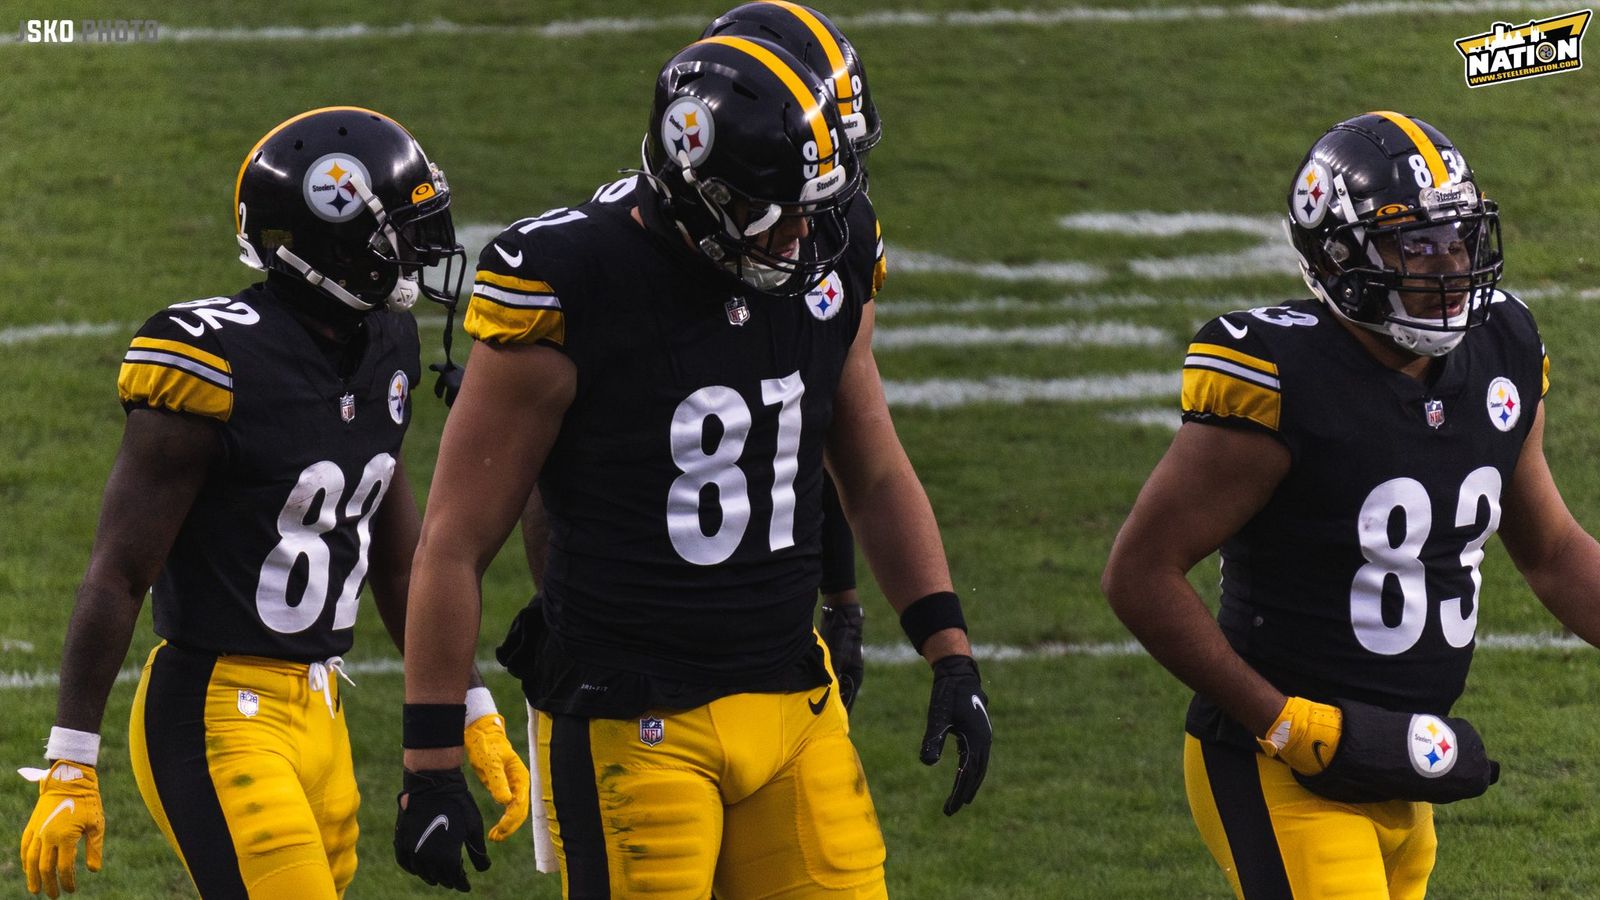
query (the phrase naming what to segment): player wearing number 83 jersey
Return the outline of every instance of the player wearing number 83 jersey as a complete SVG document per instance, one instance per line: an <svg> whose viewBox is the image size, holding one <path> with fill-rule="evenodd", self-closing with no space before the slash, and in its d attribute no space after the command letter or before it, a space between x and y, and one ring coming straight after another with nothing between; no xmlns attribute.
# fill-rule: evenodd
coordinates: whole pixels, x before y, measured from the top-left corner
<svg viewBox="0 0 1600 900"><path fill-rule="evenodd" d="M1600 547L1567 512L1542 450L1549 365L1530 309L1497 286L1501 269L1497 206L1484 196L1458 148L1429 124L1399 113L1378 110L1337 124L1312 146L1289 188L1288 231L1315 299L1229 313L1201 327L1183 361L1183 425L1142 491L1113 547L1102 582L1112 607L1153 656L1195 691L1186 722L1184 773L1190 808L1201 835L1237 896L1250 900L1344 896L1421 898L1437 851L1432 804L1477 797L1499 777L1475 726L1449 714L1464 687L1480 618L1483 546L1496 533L1532 590L1560 621L1591 643L1600 642ZM1223 594L1215 621L1185 577L1192 565L1220 548Z"/></svg>

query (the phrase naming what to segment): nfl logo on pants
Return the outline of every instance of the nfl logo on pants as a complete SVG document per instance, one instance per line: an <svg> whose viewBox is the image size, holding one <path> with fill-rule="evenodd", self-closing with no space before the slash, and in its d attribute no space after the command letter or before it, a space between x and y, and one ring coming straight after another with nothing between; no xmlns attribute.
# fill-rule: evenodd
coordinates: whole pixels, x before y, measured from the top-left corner
<svg viewBox="0 0 1600 900"><path fill-rule="evenodd" d="M664 724L662 719L655 717L648 717L639 719L639 736L641 741L651 747L658 745L664 739Z"/></svg>

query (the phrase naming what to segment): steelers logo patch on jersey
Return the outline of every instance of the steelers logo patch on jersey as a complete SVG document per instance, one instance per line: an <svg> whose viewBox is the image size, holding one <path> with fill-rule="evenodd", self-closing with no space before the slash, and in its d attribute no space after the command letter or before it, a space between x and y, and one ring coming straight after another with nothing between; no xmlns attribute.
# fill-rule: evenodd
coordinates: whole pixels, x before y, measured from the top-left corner
<svg viewBox="0 0 1600 900"><path fill-rule="evenodd" d="M817 320L826 321L834 317L844 305L845 299L843 282L836 271L828 274L817 286L806 294L805 303L810 314Z"/></svg>
<svg viewBox="0 0 1600 900"><path fill-rule="evenodd" d="M714 137L714 122L711 111L707 105L696 97L684 96L673 102L667 109L660 124L663 143L672 153L675 159L686 154L690 166L697 165L709 155Z"/></svg>
<svg viewBox="0 0 1600 900"><path fill-rule="evenodd" d="M309 167L303 181L304 200L316 216L329 222L344 222L355 218L365 207L352 180L359 179L363 185L371 185L370 176L362 163L351 155L336 153L323 156Z"/></svg>
<svg viewBox="0 0 1600 900"><path fill-rule="evenodd" d="M1452 769L1458 756L1456 748L1457 740L1454 731L1438 717L1427 714L1417 714L1412 717L1408 731L1409 743L1409 756L1416 772L1424 777L1433 778L1443 776Z"/></svg>
<svg viewBox="0 0 1600 900"><path fill-rule="evenodd" d="M1486 398L1488 414L1491 422L1497 429L1503 432L1510 431L1518 422L1521 412L1520 396L1515 384L1508 378L1501 376L1492 380L1489 385Z"/></svg>
<svg viewBox="0 0 1600 900"><path fill-rule="evenodd" d="M389 381L387 401L388 409L392 420L398 425L404 424L405 411L409 392L409 380L404 370L396 370Z"/></svg>
<svg viewBox="0 0 1600 900"><path fill-rule="evenodd" d="M1320 223L1326 214L1333 187L1327 167L1317 160L1311 160L1301 171L1293 185L1294 199L1291 206L1296 221L1303 227L1314 227Z"/></svg>

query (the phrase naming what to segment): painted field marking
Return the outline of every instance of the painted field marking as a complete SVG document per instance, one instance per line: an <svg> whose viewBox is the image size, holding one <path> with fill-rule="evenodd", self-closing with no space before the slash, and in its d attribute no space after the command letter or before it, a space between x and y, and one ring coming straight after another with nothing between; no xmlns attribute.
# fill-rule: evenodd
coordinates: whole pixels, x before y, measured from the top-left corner
<svg viewBox="0 0 1600 900"><path fill-rule="evenodd" d="M1144 655L1144 650L1135 640L1106 642L1048 642L1025 646L979 643L974 646L975 656L985 661L1026 661L1062 658L1127 658ZM1524 634L1487 634L1478 638L1477 649L1490 652L1534 652L1583 650L1591 646L1576 636L1545 633ZM59 675L55 672L13 672L0 672L0 691L59 686ZM923 660L912 648L901 643L886 645L867 645L862 649L866 660L882 664L910 664ZM347 662L344 668L354 676L391 676L403 673L403 662L397 658L380 657ZM140 669L126 667L116 675L118 684L138 681ZM493 658L476 660L480 671L499 671L498 664Z"/></svg>

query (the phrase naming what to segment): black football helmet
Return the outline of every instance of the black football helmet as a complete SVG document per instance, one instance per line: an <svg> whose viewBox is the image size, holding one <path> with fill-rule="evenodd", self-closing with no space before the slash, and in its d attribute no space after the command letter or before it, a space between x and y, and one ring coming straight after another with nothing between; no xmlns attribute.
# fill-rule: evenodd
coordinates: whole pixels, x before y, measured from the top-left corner
<svg viewBox="0 0 1600 900"><path fill-rule="evenodd" d="M784 0L759 0L735 7L717 18L703 31L702 38L724 35L758 38L777 44L814 71L829 87L846 134L863 165L869 152L882 138L881 120L871 96L864 64L854 47L826 16L814 9Z"/></svg>
<svg viewBox="0 0 1600 900"><path fill-rule="evenodd" d="M1400 348L1417 355L1440 356L1455 348L1468 329L1487 321L1492 295L1503 271L1497 204L1483 196L1466 161L1448 138L1424 121L1391 111L1375 111L1341 122L1324 134L1307 153L1289 190L1287 228L1308 287L1339 316L1388 338Z"/></svg>
<svg viewBox="0 0 1600 900"><path fill-rule="evenodd" d="M371 110L355 107L327 107L300 114L271 129L246 155L236 182L235 221L241 261L259 270L280 272L302 280L353 310L409 309L420 295L453 308L465 270L465 251L456 239L449 208L452 196L443 172L432 163L412 135L395 120ZM444 263L442 287L424 284L422 269Z"/></svg>
<svg viewBox="0 0 1600 900"><path fill-rule="evenodd" d="M843 140L838 111L821 79L782 48L763 40L720 35L694 43L670 59L659 75L643 150L644 172L659 202L646 221L662 218L720 271L736 278L742 286L779 297L803 294L826 277L849 244L844 209L859 188L862 172L849 142ZM774 227L794 216L807 216L808 236L793 256L767 247Z"/></svg>

